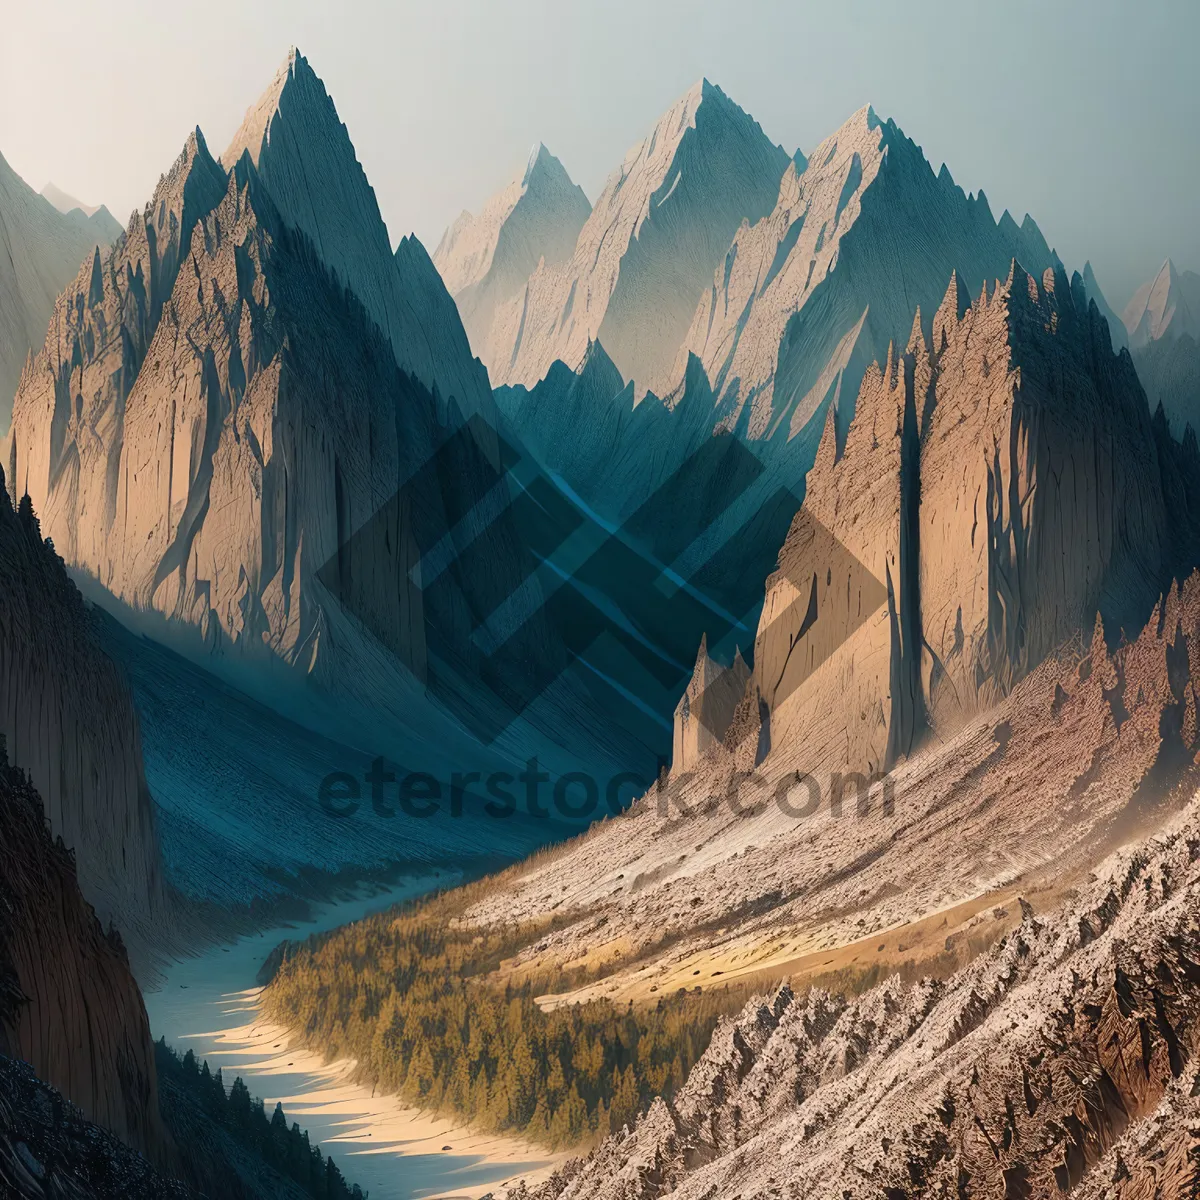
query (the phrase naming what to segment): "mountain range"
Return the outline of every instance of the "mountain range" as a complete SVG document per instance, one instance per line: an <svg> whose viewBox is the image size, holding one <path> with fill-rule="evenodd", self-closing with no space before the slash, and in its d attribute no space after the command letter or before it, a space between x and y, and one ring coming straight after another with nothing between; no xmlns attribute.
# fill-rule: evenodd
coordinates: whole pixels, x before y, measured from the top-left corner
<svg viewBox="0 0 1200 1200"><path fill-rule="evenodd" d="M106 247L120 235L120 228L104 206L86 212L77 206L62 212L51 200L34 192L0 155L0 426L8 428L12 401L28 355L42 342L58 295L77 270L82 259L95 246Z"/></svg>
<svg viewBox="0 0 1200 1200"><path fill-rule="evenodd" d="M501 192L451 223L432 258L413 235L393 246L348 131L310 62L293 49L219 158L198 127L124 231L50 187L39 197L0 160L0 384L14 397L0 495L0 821L8 839L0 873L0 1054L28 1059L41 1083L0 1068L0 1189L29 1168L17 1145L93 1139L100 1162L123 1162L110 1133L195 1187L198 1159L238 1158L204 1118L195 1139L160 1085L136 981L181 944L289 912L306 897L407 869L522 861L455 898L456 932L502 948L478 986L505 984L530 1013L606 1004L635 1028L641 1012L758 990L687 1073L666 1062L655 1100L618 1129L607 1093L593 1097L598 1145L531 1192L542 1200L791 1195L1180 1194L1195 1184L1200 934L1195 918L1200 675L1200 279L1167 263L1117 320L1089 265L1071 274L1037 228L965 191L892 122L864 106L807 154L780 148L723 90L703 79L671 106L610 176L594 206L543 145ZM378 757L441 779L544 767L548 781L638 780L634 802L572 820L485 822L480 794L422 826L333 823L312 799L332 765L365 777ZM52 1088L107 1135L57 1121L18 1137L3 1096ZM480 1066L464 1058L445 1076L478 1091ZM438 1055L470 1052L466 1035L439 1040Z"/></svg>

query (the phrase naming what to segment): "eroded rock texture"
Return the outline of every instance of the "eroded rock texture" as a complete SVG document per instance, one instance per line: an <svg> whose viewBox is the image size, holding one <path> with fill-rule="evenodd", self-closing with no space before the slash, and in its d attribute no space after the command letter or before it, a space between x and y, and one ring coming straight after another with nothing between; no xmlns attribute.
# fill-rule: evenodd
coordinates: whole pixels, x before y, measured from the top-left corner
<svg viewBox="0 0 1200 1200"><path fill-rule="evenodd" d="M410 573L422 548L434 545L498 478L485 446L439 423L437 397L395 364L394 345L322 259L315 244L281 215L247 153L226 177L196 131L148 208L106 260L96 259L60 298L45 346L24 378L8 463L14 494L30 493L59 552L133 609L153 611L200 635L211 649L231 645L342 679L351 668L379 671L377 642L421 681L426 673L425 623L432 620L455 647L465 645L471 624L463 589L497 586L495 578L465 579L452 570L423 594ZM513 561L512 534L485 508L458 533L466 541L493 519L489 554ZM449 438L452 448L435 460L434 449ZM335 643L342 667L328 662ZM426 255L424 270L441 286Z"/></svg>
<svg viewBox="0 0 1200 1200"><path fill-rule="evenodd" d="M889 979L852 1002L817 989L800 995L785 987L725 1023L671 1105L658 1100L636 1126L609 1139L585 1162L572 1164L532 1195L593 1200L740 1196L742 1200L810 1196L1188 1196L1196 1193L1200 1028L1200 818L1195 802L1163 833L1107 860L1067 904L1043 915L1022 904L1022 919L991 951L943 981Z"/></svg>
<svg viewBox="0 0 1200 1200"><path fill-rule="evenodd" d="M843 447L829 418L804 500L768 585L755 651L755 683L772 710L772 735L837 750L852 770L880 770L910 752L928 724L942 736L996 703L1020 679L1100 613L1111 632L1140 629L1161 586L1195 560L1197 527L1195 488L1200 472L1194 439L1180 446L1150 414L1128 355L1113 355L1104 322L1079 285L1048 269L1039 282L1014 263L1006 281L968 307L957 275L932 321L932 348L916 320L905 355L889 354L885 368L868 370Z"/></svg>
<svg viewBox="0 0 1200 1200"><path fill-rule="evenodd" d="M105 922L114 922L128 936L141 941L154 929L161 935L168 917L151 797L144 777L137 715L123 675L99 648L83 601L54 550L43 542L38 521L27 498L15 512L6 493L0 500L0 728L10 761L26 771L43 799L50 828L76 855L80 887Z"/></svg>
<svg viewBox="0 0 1200 1200"><path fill-rule="evenodd" d="M728 667L709 657L706 641L702 641L691 680L674 712L672 770L689 770L709 750L721 744L734 718L735 711L745 692L750 673L739 652Z"/></svg>
<svg viewBox="0 0 1200 1200"><path fill-rule="evenodd" d="M5 842L0 871L0 1053L28 1061L40 1079L57 1089L89 1118L147 1154L161 1155L163 1134L158 1113L153 1051L144 1007L119 936L110 930L107 935L77 886L75 859L47 823L39 797L22 773L5 762L0 767L0 824Z"/></svg>
<svg viewBox="0 0 1200 1200"><path fill-rule="evenodd" d="M881 122L867 106L813 150L806 163L792 163L785 172L772 213L738 231L695 313L674 365L675 382L683 382L689 354L699 358L717 401L719 419L732 426L742 422L749 437L760 438L784 428L793 438L823 416L826 404L842 408L841 429L845 430L860 379L872 361L883 362L889 342L905 339L917 305L931 312L955 269L971 290L1005 273L1012 257L1037 274L1057 262L1031 218L1019 227L1006 211L997 223L983 194L968 198L945 170L936 176L920 150L892 121Z"/></svg>
<svg viewBox="0 0 1200 1200"><path fill-rule="evenodd" d="M455 306L423 247L413 235L403 239L394 257L373 190L359 162L346 129L322 83L302 54L293 49L262 96L246 113L244 121L220 159L225 170L231 172L243 154L248 154L273 202L287 224L305 233L328 268L357 295L367 312L392 343L398 365L465 413L492 411L486 372L475 362Z"/></svg>

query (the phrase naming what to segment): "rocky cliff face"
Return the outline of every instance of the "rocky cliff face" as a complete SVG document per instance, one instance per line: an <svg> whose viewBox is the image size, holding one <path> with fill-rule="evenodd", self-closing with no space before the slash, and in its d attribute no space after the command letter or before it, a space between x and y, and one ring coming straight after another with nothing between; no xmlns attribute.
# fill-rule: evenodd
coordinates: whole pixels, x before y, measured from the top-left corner
<svg viewBox="0 0 1200 1200"><path fill-rule="evenodd" d="M965 196L944 167L936 176L921 151L892 121L881 122L869 106L859 111L812 152L806 164L792 163L785 172L773 211L764 220L740 228L698 305L673 367L676 386L683 384L689 355L699 358L717 401L719 419L732 426L741 422L752 439L782 431L792 439L822 417L827 404L842 408L840 428L844 433L861 377L871 361L883 362L889 342L904 342L916 307L932 313L953 271L973 293L985 282L1004 276L1013 257L1036 275L1057 261L1030 217L1019 227L1006 212L997 224L983 195Z"/></svg>
<svg viewBox="0 0 1200 1200"><path fill-rule="evenodd" d="M12 402L27 356L41 344L58 294L94 249L108 246L121 231L106 209L60 212L48 199L35 193L0 155L0 427L8 426Z"/></svg>
<svg viewBox="0 0 1200 1200"><path fill-rule="evenodd" d="M532 151L523 173L485 203L477 216L465 210L445 232L432 258L458 308L472 346L481 353L485 350L496 309L518 293L540 264L554 268L571 257L580 232L592 209L582 189L573 183L559 161L540 142Z"/></svg>
<svg viewBox="0 0 1200 1200"><path fill-rule="evenodd" d="M15 512L6 494L0 498L0 571L5 581L0 597L0 726L10 762L26 771L43 799L51 830L76 856L80 887L106 923L114 923L128 936L142 943L153 928L161 939L167 916L152 803L143 772L138 721L124 677L98 647L84 603L54 551L42 541L37 519L27 499Z"/></svg>
<svg viewBox="0 0 1200 1200"><path fill-rule="evenodd" d="M418 242L419 255L393 255L377 201L331 98L303 55L293 49L265 92L251 108L220 161L229 172L246 153L285 223L305 233L328 268L357 295L369 316L390 339L398 364L448 404L451 397L463 413L492 411L487 375L473 359L459 315L437 272L427 269L428 256Z"/></svg>
<svg viewBox="0 0 1200 1200"><path fill-rule="evenodd" d="M425 623L435 622L452 648L464 646L471 628L464 594L480 582L451 572L424 593L412 579L419 549L433 547L497 479L487 447L439 422L450 410L419 381L397 368L392 342L306 234L281 214L247 151L227 177L196 131L143 214L107 259L97 255L61 297L43 349L24 377L10 442L9 475L15 494L29 492L60 552L120 600L198 633L211 649L235 645L252 655L264 651L307 672L340 673L329 661L332 640L341 658L379 674L379 643L420 682L426 677ZM483 521L496 522L488 548L496 559L512 554L511 533L491 510L462 524L461 538L473 539ZM397 254L421 288L442 286L420 245L407 240ZM289 112L289 80L309 77L297 57L283 79L279 112ZM276 117L276 145L303 157L283 117ZM447 439L461 448L433 460L434 448ZM345 249L351 275L367 260ZM398 269L384 244L385 273Z"/></svg>
<svg viewBox="0 0 1200 1200"><path fill-rule="evenodd" d="M906 353L867 373L844 447L839 452L834 421L828 420L801 509L769 583L755 651L756 684L772 710L773 736L831 745L844 736L845 761L854 770L883 768L909 751L926 722L944 733L987 708L1099 611L1111 630L1140 628L1159 588L1196 553L1196 505L1179 479L1200 480L1194 445L1180 446L1154 426L1128 355L1113 355L1099 311L1059 272L1047 271L1040 283L1014 264L1006 282L968 308L957 276L932 322L932 351L917 319ZM840 578L831 557L851 568ZM814 538L814 523L833 536Z"/></svg>
<svg viewBox="0 0 1200 1200"><path fill-rule="evenodd" d="M4 762L0 769L0 827L4 832L4 853L0 858L0 903L5 917L0 926L0 1053L26 1060L41 1079L60 1091L88 1117L133 1146L157 1158L163 1151L164 1137L158 1113L153 1053L145 1011L118 934L105 934L77 884L74 858L59 836L53 838L39 798L22 773Z"/></svg>
<svg viewBox="0 0 1200 1200"><path fill-rule="evenodd" d="M520 295L498 312L483 356L494 384L537 384L557 359L576 368L590 343L599 339L625 379L634 381L639 395L649 388L661 393L669 380L670 368L700 296L742 220L756 221L771 209L788 158L782 149L771 144L758 125L718 88L702 80L662 116L651 136L631 149L619 169L609 179L580 235L569 263L537 269Z"/></svg>

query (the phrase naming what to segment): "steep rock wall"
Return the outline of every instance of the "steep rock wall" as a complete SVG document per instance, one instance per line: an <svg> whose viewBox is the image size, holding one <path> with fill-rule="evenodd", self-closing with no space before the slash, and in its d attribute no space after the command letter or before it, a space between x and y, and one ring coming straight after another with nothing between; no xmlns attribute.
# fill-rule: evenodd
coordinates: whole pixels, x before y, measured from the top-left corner
<svg viewBox="0 0 1200 1200"><path fill-rule="evenodd" d="M105 933L77 887L74 857L50 831L39 798L22 773L4 762L0 767L0 826L5 834L0 863L0 1053L29 1061L39 1078L56 1088L89 1118L155 1159L163 1154L165 1137L159 1118L153 1052L145 1009L119 937Z"/></svg>
<svg viewBox="0 0 1200 1200"><path fill-rule="evenodd" d="M141 940L168 919L152 802L143 772L137 715L123 675L98 647L82 597L68 578L63 563L42 540L38 522L27 498L15 512L5 494L0 500L0 668L0 728L10 761L27 772L42 798L51 830L76 854L80 887L106 923L115 923L127 936Z"/></svg>

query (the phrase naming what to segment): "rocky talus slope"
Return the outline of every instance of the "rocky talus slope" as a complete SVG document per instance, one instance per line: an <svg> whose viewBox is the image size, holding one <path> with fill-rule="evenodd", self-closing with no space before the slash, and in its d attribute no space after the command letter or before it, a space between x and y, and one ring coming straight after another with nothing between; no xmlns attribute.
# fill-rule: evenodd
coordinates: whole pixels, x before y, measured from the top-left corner
<svg viewBox="0 0 1200 1200"><path fill-rule="evenodd" d="M526 947L515 966L597 963L596 978L546 1003L596 996L644 1003L663 991L781 975L858 987L890 969L949 971L1002 932L1016 889L1057 902L1063 882L1086 873L1104 847L1159 819L1174 790L1187 782L1197 749L1194 684L1200 664L1200 578L1178 590L1169 581L1195 551L1195 448L1175 443L1147 410L1127 355L1115 356L1098 310L1060 272L1036 281L1015 266L1007 281L969 307L955 280L930 323L932 347L918 319L908 349L868 372L843 446L830 419L804 501L768 585L751 677L720 738L632 806L553 858L516 873L471 914L482 923L530 920L552 908L560 927Z"/></svg>
<svg viewBox="0 0 1200 1200"><path fill-rule="evenodd" d="M152 1157L162 1157L166 1144L159 1117L153 1052L145 1010L118 933L105 932L78 888L74 856L48 827L39 796L21 772L4 762L0 769L0 825L5 841L0 863L0 1053L29 1062L39 1078L61 1092L91 1120Z"/></svg>
<svg viewBox="0 0 1200 1200"><path fill-rule="evenodd" d="M98 246L107 247L121 231L104 207L89 214L81 210L60 212L49 200L29 187L0 155L0 428L8 425L13 399L27 356L42 343L58 294L78 270L81 262Z"/></svg>
<svg viewBox="0 0 1200 1200"><path fill-rule="evenodd" d="M1063 905L1042 913L1018 897L1019 917L992 949L944 980L888 978L853 1001L817 988L800 994L785 986L725 1023L671 1105L658 1099L641 1120L531 1194L542 1200L648 1200L660 1197L760 1200L808 1196L1101 1196L1129 1198L1197 1195L1200 1186L1200 805L1196 800L1160 833L1105 860Z"/></svg>
<svg viewBox="0 0 1200 1200"><path fill-rule="evenodd" d="M106 923L113 923L139 947L153 934L161 938L168 922L152 799L144 777L138 719L124 676L99 647L85 604L53 548L43 542L38 521L26 497L15 511L5 491L0 499L0 669L0 729L10 762L26 771L42 798L51 830L76 856L80 887Z"/></svg>
<svg viewBox="0 0 1200 1200"><path fill-rule="evenodd" d="M494 384L536 384L558 359L575 369L592 341L600 340L624 378L635 382L639 396L648 388L661 393L669 382L670 369L697 304L739 225L769 213L788 159L783 149L770 143L756 122L706 79L694 86L660 119L651 135L632 149L610 178L582 229L569 262L537 268L520 294L498 310L482 356Z"/></svg>
<svg viewBox="0 0 1200 1200"><path fill-rule="evenodd" d="M479 354L485 350L496 309L518 293L542 262L548 267L558 266L572 255L581 230L592 208L581 188L574 184L558 159L539 143L532 151L522 175L487 200L477 215L464 211L446 230L432 258L457 306L472 346Z"/></svg>

